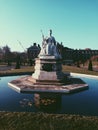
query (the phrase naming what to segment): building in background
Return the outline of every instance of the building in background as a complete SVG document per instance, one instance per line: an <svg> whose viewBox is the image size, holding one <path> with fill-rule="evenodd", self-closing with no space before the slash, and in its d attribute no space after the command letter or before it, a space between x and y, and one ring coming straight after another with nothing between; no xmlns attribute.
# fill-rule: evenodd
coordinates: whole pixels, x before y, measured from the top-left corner
<svg viewBox="0 0 98 130"><path fill-rule="evenodd" d="M92 50L88 48L84 49L78 49L80 50L68 48L64 47L63 50L63 63L66 64L70 65L75 64L82 63L83 64L90 59L93 58L93 59L97 57L95 56L98 56L98 50Z"/></svg>
<svg viewBox="0 0 98 130"><path fill-rule="evenodd" d="M39 43L38 45L35 43L34 42L32 47L31 45L28 49L27 47L27 52L28 60L31 67L34 63L35 65L35 58L37 58L39 53L40 53L40 49L41 50Z"/></svg>

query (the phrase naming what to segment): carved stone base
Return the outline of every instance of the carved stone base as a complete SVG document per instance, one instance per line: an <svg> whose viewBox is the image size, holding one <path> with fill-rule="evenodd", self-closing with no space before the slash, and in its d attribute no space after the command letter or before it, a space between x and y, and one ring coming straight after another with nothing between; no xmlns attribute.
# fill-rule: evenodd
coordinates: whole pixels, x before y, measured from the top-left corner
<svg viewBox="0 0 98 130"><path fill-rule="evenodd" d="M40 56L40 57L36 59L35 67L35 71L33 75L32 73L32 78L36 80L37 82L37 80L44 81L44 80L51 81L59 81L65 78L64 74L62 72L61 59L57 59L53 56L47 55L43 55L45 56Z"/></svg>

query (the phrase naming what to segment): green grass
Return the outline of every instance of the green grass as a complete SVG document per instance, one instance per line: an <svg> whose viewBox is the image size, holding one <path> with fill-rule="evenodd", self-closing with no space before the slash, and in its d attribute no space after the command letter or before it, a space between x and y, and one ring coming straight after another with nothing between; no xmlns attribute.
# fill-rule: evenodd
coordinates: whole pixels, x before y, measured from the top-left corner
<svg viewBox="0 0 98 130"><path fill-rule="evenodd" d="M33 66L29 67L31 66L23 68L17 69L13 69L5 72L11 73L15 73L26 72L34 72L34 67Z"/></svg>
<svg viewBox="0 0 98 130"><path fill-rule="evenodd" d="M32 66L30 67L29 65L28 67L17 69L13 69L4 71L0 71L0 76L14 75L26 74L30 74L34 72L34 67Z"/></svg>
<svg viewBox="0 0 98 130"><path fill-rule="evenodd" d="M67 66L63 65L62 68L63 72L68 72L79 73L83 74L94 75L98 76L98 72L94 71L88 71L88 70L84 68L80 68L75 66Z"/></svg>
<svg viewBox="0 0 98 130"><path fill-rule="evenodd" d="M34 66L29 67L31 66L26 66L28 67L17 69L8 70L4 71L0 71L0 76L11 75L25 74L31 73L30 74L34 72ZM92 71L88 71L88 70L83 68L79 68L75 66L69 66L63 65L62 67L62 71L65 72L70 72L79 73L91 75L95 75L98 76L98 72Z"/></svg>
<svg viewBox="0 0 98 130"><path fill-rule="evenodd" d="M39 113L23 112L7 112L4 112L0 113L0 130L98 130L98 117L91 117L71 115L63 114L64 115L58 114L49 114Z"/></svg>

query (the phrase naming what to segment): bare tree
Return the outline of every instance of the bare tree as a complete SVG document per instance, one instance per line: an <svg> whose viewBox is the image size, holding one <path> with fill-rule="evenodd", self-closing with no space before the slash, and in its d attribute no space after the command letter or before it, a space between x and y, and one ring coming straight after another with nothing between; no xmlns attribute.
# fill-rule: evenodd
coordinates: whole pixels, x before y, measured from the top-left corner
<svg viewBox="0 0 98 130"><path fill-rule="evenodd" d="M4 46L2 50L3 52L3 56L4 60L7 64L8 66L11 65L11 56L12 54L10 49L7 45L5 46Z"/></svg>

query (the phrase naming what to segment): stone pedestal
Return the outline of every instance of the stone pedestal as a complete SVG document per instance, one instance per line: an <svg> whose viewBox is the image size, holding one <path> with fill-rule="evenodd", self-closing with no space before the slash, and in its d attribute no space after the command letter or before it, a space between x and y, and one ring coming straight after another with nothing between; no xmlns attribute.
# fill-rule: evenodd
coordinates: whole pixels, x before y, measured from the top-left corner
<svg viewBox="0 0 98 130"><path fill-rule="evenodd" d="M40 85L54 85L59 86L65 84L67 77L62 71L62 68L61 61L62 63L61 59L56 59L55 56L45 55L40 55L39 58L36 59L35 66L35 72L31 75L33 76L28 79L28 80L32 82L37 85L39 84Z"/></svg>
<svg viewBox="0 0 98 130"><path fill-rule="evenodd" d="M65 77L65 76L62 72L61 59L57 59L53 56L47 55L43 55L36 59L35 67L35 71L32 75L32 79L29 80L33 80L32 81L37 83L38 82L42 83L43 82L47 82L47 84L51 82L54 83L58 82L62 82L62 81Z"/></svg>

